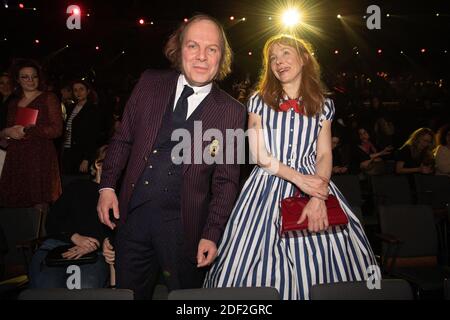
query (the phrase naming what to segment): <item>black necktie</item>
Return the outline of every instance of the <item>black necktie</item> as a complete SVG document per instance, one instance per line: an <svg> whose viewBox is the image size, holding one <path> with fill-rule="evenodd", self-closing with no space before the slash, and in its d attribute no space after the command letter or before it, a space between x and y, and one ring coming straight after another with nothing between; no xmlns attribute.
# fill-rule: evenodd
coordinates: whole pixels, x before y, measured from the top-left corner
<svg viewBox="0 0 450 320"><path fill-rule="evenodd" d="M185 85L183 90L176 104L176 106L173 115L173 120L174 124L181 124L185 122L187 117L188 101L188 97L192 95L195 91L190 87L186 85Z"/></svg>

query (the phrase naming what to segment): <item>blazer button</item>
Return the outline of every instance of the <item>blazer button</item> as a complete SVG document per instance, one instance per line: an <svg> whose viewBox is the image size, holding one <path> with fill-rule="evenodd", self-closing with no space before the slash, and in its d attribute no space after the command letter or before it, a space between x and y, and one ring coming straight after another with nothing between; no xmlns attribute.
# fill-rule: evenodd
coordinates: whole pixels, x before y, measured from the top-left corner
<svg viewBox="0 0 450 320"><path fill-rule="evenodd" d="M131 187L134 188L135 186L134 182L133 184L132 182Z"/></svg>
<svg viewBox="0 0 450 320"><path fill-rule="evenodd" d="M148 159L147 155L146 157L145 155L144 160L147 161Z"/></svg>
<svg viewBox="0 0 450 320"><path fill-rule="evenodd" d="M148 185L149 183L149 181L144 181L144 185Z"/></svg>
<svg viewBox="0 0 450 320"><path fill-rule="evenodd" d="M153 152L155 155L158 151L155 149L154 151L153 149Z"/></svg>

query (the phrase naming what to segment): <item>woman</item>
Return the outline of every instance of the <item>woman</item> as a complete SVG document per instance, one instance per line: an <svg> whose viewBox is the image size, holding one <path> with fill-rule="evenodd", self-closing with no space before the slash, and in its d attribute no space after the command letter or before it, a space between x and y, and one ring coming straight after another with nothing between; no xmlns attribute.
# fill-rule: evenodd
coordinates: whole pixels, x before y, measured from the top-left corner
<svg viewBox="0 0 450 320"><path fill-rule="evenodd" d="M78 80L72 83L73 94L76 100L76 103L73 109L68 111L69 115L66 122L65 135L63 147L62 165L64 174L80 174L78 173L88 174L89 161L94 155L98 139L100 123L96 103L96 94L88 83L82 80Z"/></svg>
<svg viewBox="0 0 450 320"><path fill-rule="evenodd" d="M409 138L399 150L396 159L396 174L412 174L416 173L429 174L433 173L433 159L432 152L434 143L433 142L434 134L432 130L427 128L419 128L411 134Z"/></svg>
<svg viewBox="0 0 450 320"><path fill-rule="evenodd" d="M45 260L51 250L61 246L73 245L70 249L62 254L62 258L77 260L82 256L97 251L106 238L108 230L97 220L96 207L98 199L98 185L100 181L102 164L106 154L107 145L98 150L92 169L93 180L77 180L68 185L61 196L50 210L46 226L48 238L36 252L33 257L30 268L31 288L51 288L66 287L66 280L69 275L66 272L67 266L58 267L46 265ZM100 251L96 263L81 264L81 288L97 288L106 286L108 278L108 268Z"/></svg>
<svg viewBox="0 0 450 320"><path fill-rule="evenodd" d="M8 112L7 127L0 132L0 138L8 140L7 152L2 174L0 180L0 207L45 207L49 203L55 201L61 193L61 186L58 166L57 153L52 140L61 135L62 129L62 121L60 104L56 96L52 93L43 91L43 81L39 65L31 61L22 61L17 64L13 75L14 79L19 85L18 98L10 102ZM31 125L26 127L16 124L16 115L22 107L38 110L38 114L35 125Z"/></svg>
<svg viewBox="0 0 450 320"><path fill-rule="evenodd" d="M450 126L448 124L440 128L436 136L436 142L437 146L435 150L435 171L436 175L446 175L450 177Z"/></svg>
<svg viewBox="0 0 450 320"><path fill-rule="evenodd" d="M231 215L219 248L219 255L207 276L204 286L209 287L230 287L261 286L274 287L280 292L282 299L309 299L309 288L314 284L365 279L367 267L377 264L362 227L342 195L329 179L332 171L331 132L331 123L334 113L333 101L325 98L320 80L318 64L303 42L292 36L281 35L273 37L265 44L263 62L264 67L257 92L249 101L249 146L257 164L244 186ZM308 217L308 230L291 232L280 235L280 201L293 195L297 188L311 197L299 221L303 221ZM329 193L338 197L342 208L350 219L347 227L328 227L327 210L324 202Z"/></svg>
<svg viewBox="0 0 450 320"><path fill-rule="evenodd" d="M384 162L382 157L390 154L393 148L389 146L378 152L376 148L372 142L371 143L369 132L364 128L359 128L358 131L359 142L358 146L354 149L353 156L354 167L355 167L354 171L360 173L364 173L368 175L373 175L380 174L384 173Z"/></svg>

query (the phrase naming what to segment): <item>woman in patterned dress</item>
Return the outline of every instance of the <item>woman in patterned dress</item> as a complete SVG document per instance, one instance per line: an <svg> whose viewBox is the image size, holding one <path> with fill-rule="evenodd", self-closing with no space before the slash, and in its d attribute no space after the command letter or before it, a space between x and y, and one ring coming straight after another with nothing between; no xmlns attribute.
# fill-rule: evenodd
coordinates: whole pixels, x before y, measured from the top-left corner
<svg viewBox="0 0 450 320"><path fill-rule="evenodd" d="M40 66L32 61L25 60L18 62L15 67L14 78L18 85L18 98L10 102L8 109L7 128L0 132L0 139L7 139L8 143L7 152L0 182L0 207L17 208L34 207L45 210L48 204L58 199L61 193L61 187L57 154L53 140L61 135L62 127L61 105L56 95L50 92L44 91L43 81ZM25 127L16 124L16 115L19 109L24 107L38 110L36 125Z"/></svg>
<svg viewBox="0 0 450 320"><path fill-rule="evenodd" d="M217 258L205 280L204 287L275 287L280 293L282 299L308 299L310 287L317 284L368 279L368 268L376 264L372 250L360 223L335 185L329 180L332 167L331 134L331 124L334 114L334 103L324 96L324 90L321 84L319 66L304 42L292 36L280 35L268 40L264 48L263 69L257 92L251 97L248 104L249 118L249 140L251 153L257 164L246 182L234 208L220 244ZM280 201L294 194L297 188L311 197L299 221L308 218L308 230L296 231L280 234ZM348 226L335 226L329 227L325 202L328 194L336 196L349 219Z"/></svg>

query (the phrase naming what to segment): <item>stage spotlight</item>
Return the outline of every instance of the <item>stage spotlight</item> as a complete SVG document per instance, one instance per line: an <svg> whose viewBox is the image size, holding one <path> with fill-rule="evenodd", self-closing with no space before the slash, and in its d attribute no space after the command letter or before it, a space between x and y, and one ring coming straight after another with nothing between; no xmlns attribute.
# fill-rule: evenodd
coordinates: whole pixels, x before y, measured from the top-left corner
<svg viewBox="0 0 450 320"><path fill-rule="evenodd" d="M89 13L85 16L90 17L90 14Z"/></svg>
<svg viewBox="0 0 450 320"><path fill-rule="evenodd" d="M248 54L250 56L252 56L252 51L249 51Z"/></svg>
<svg viewBox="0 0 450 320"><path fill-rule="evenodd" d="M334 53L334 54L338 55L336 54L339 54L339 50L335 50Z"/></svg>
<svg viewBox="0 0 450 320"><path fill-rule="evenodd" d="M246 20L246 18L244 16L241 20L245 22Z"/></svg>
<svg viewBox="0 0 450 320"><path fill-rule="evenodd" d="M5 4L4 6L7 10L9 8L8 4Z"/></svg>
<svg viewBox="0 0 450 320"><path fill-rule="evenodd" d="M401 49L400 54L404 54L404 51L402 50Z"/></svg>
<svg viewBox="0 0 450 320"><path fill-rule="evenodd" d="M19 3L19 7L20 9L24 9L24 7L25 7L23 3Z"/></svg>
<svg viewBox="0 0 450 320"><path fill-rule="evenodd" d="M140 25L144 25L145 21L144 19L139 19L139 23Z"/></svg>
<svg viewBox="0 0 450 320"><path fill-rule="evenodd" d="M230 16L229 20L230 19L232 21L236 18L234 16Z"/></svg>
<svg viewBox="0 0 450 320"><path fill-rule="evenodd" d="M436 13L436 17L439 17L440 14L438 13Z"/></svg>
<svg viewBox="0 0 450 320"><path fill-rule="evenodd" d="M421 53L425 53L426 51L425 47L424 49L423 47L421 50Z"/></svg>
<svg viewBox="0 0 450 320"><path fill-rule="evenodd" d="M284 25L288 27L292 27L300 23L301 17L300 18L300 13L295 9L289 9L283 13L282 17L282 21Z"/></svg>
<svg viewBox="0 0 450 320"><path fill-rule="evenodd" d="M97 46L95 48L97 51L101 49L99 48L101 47Z"/></svg>
<svg viewBox="0 0 450 320"><path fill-rule="evenodd" d="M73 14L78 15L80 15L80 9L79 8L75 8L73 11Z"/></svg>
<svg viewBox="0 0 450 320"><path fill-rule="evenodd" d="M38 44L40 43L40 40L39 39L35 39L35 43Z"/></svg>
<svg viewBox="0 0 450 320"><path fill-rule="evenodd" d="M184 22L187 23L189 21L188 18L184 18Z"/></svg>
<svg viewBox="0 0 450 320"><path fill-rule="evenodd" d="M337 16L338 19L341 19L342 17L339 13Z"/></svg>
<svg viewBox="0 0 450 320"><path fill-rule="evenodd" d="M389 13L385 15L387 16L385 17L388 17L389 19L390 15Z"/></svg>
<svg viewBox="0 0 450 320"><path fill-rule="evenodd" d="M382 54L382 49L378 49L377 52L378 54Z"/></svg>

